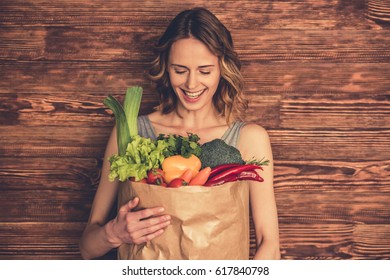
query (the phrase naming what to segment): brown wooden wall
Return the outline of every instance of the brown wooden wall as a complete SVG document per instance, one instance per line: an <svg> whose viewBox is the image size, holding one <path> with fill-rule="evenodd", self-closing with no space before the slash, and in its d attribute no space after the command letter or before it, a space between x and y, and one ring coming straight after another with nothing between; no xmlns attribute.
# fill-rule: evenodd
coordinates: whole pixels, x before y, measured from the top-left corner
<svg viewBox="0 0 390 280"><path fill-rule="evenodd" d="M121 97L128 86L141 85L145 90L141 113L148 113L156 103L153 88L143 74L153 55L150 47L172 17L185 8L202 5L214 12L231 30L242 62L247 94L251 101L246 119L263 125L270 133L275 159L275 191L279 214L281 249L283 259L390 259L390 26L385 20L376 22L367 18L367 4L364 0L276 1L165 1L102 1L0 0L0 259L79 259L78 240L88 217L91 204L98 182L104 149L113 121L101 100L110 93Z"/></svg>

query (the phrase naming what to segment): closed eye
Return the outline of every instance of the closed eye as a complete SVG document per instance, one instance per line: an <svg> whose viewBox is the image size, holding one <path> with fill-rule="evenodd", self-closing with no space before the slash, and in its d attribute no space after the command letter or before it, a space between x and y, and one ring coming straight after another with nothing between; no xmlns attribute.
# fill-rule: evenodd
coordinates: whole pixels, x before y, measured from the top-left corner
<svg viewBox="0 0 390 280"><path fill-rule="evenodd" d="M175 73L178 74L183 74L187 72L185 71L183 71L175 70Z"/></svg>

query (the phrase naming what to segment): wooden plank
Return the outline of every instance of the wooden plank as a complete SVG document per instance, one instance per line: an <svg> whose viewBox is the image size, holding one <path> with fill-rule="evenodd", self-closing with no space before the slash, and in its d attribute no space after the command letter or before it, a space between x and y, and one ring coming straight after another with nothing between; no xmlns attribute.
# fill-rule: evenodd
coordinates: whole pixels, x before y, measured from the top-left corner
<svg viewBox="0 0 390 280"><path fill-rule="evenodd" d="M23 4L9 0L3 0L0 7L5 13L0 14L0 21L3 25L36 26L46 26L50 25L61 26L80 26L89 25L107 26L120 25L143 26L166 26L168 21L182 10L196 6L208 8L212 11L231 28L245 29L249 27L256 28L283 29L330 29L335 28L370 29L378 26L374 23L365 19L365 0L359 0L352 3L335 0L329 1L324 0L318 1L267 1L263 2L245 1L209 1L203 0L178 2L173 0L163 1L134 2L110 1L58 1L54 2L48 1L23 1Z"/></svg>
<svg viewBox="0 0 390 280"><path fill-rule="evenodd" d="M78 92L81 87L84 92L89 92L92 96L96 91L99 93L105 92L106 95L111 94L119 94L123 95L127 87L135 85L146 86L149 82L145 80L144 71L147 65L130 62L66 62L58 62L54 61L38 62L15 62L7 61L0 64L0 75L3 77L0 82L0 94L5 92L17 94L25 92L34 93L50 92L59 95L60 92Z"/></svg>
<svg viewBox="0 0 390 280"><path fill-rule="evenodd" d="M389 236L390 228L390 224L382 225L375 225L357 224L354 231L353 236L355 241L352 252L356 255L356 259L390 259L390 234Z"/></svg>
<svg viewBox="0 0 390 280"><path fill-rule="evenodd" d="M389 169L390 163L389 159L368 161L355 161L353 158L348 161L326 160L295 160L275 159L275 177L274 182L276 191L286 192L299 193L300 189L311 191L317 190L322 192L322 190L330 191L332 190L365 192L370 191L374 193L379 193L388 194L390 185L390 179Z"/></svg>
<svg viewBox="0 0 390 280"><path fill-rule="evenodd" d="M344 129L346 130L363 128L364 127L374 129L384 129L390 127L390 92L386 94L381 93L368 95L364 92L354 92L352 93L338 92L333 95L324 96L322 93L303 94L305 93L297 94L290 93L283 98L280 103L280 127L288 128L292 127L306 129Z"/></svg>
<svg viewBox="0 0 390 280"><path fill-rule="evenodd" d="M374 190L364 190L365 188L353 190L340 190L344 187L322 188L320 193L318 189L313 191L306 190L298 185L294 191L287 192L279 191L276 194L276 198L280 223L284 223L317 224L327 224L332 223L337 224L342 224L356 222L366 222L372 224L389 224L390 207L388 202L390 199L390 192L383 194Z"/></svg>
<svg viewBox="0 0 390 280"><path fill-rule="evenodd" d="M50 190L54 192L58 191L81 192L82 195L86 192L94 193L100 178L100 171L103 159L98 157L94 158L68 158L18 157L1 157L0 172L0 183L2 191L20 191L39 192L43 190Z"/></svg>
<svg viewBox="0 0 390 280"><path fill-rule="evenodd" d="M318 224L331 223L341 223L389 224L390 220L390 190L389 171L390 161L357 162L319 161L275 161L275 194L277 202L280 222L285 223Z"/></svg>
<svg viewBox="0 0 390 280"><path fill-rule="evenodd" d="M81 257L78 248L78 243L85 223L77 222L62 223L50 222L1 222L0 225L0 259L80 259Z"/></svg>
<svg viewBox="0 0 390 280"><path fill-rule="evenodd" d="M99 129L92 127L80 127L73 129L71 133L67 130L58 126L24 127L15 126L3 126L0 135L2 138L2 156L7 157L55 157L70 158L95 157L102 158L108 137L111 132L111 128ZM13 131L12 135L6 131ZM28 136L28 142L26 140Z"/></svg>
<svg viewBox="0 0 390 280"><path fill-rule="evenodd" d="M390 92L390 65L386 60L381 63L354 63L351 61L348 63L337 63L337 68L333 62L295 62L275 63L263 64L255 61L244 64L243 69L247 89L258 94L269 91L275 91L283 93L283 97L298 94L321 94L325 97L332 97L336 98L339 92L353 93L359 96L365 95L367 98L370 94L381 96L384 100L388 100Z"/></svg>
<svg viewBox="0 0 390 280"><path fill-rule="evenodd" d="M299 223L285 224L279 224L280 230L280 242L282 259L347 259L352 258L352 256L350 248L353 242L353 225L349 223L345 224L334 224L330 223L326 224L312 223L303 225Z"/></svg>
<svg viewBox="0 0 390 280"><path fill-rule="evenodd" d="M390 229L389 225L382 225L370 224L370 225L346 223L347 224L310 224L303 226L300 224L280 224L280 231L281 250L283 259L367 259L388 259L390 256L390 245L388 233Z"/></svg>
<svg viewBox="0 0 390 280"><path fill-rule="evenodd" d="M151 61L153 57L152 47L157 40L159 35L157 32L163 32L155 28L152 33L147 26L143 29L127 26L120 26L101 28L100 26L86 27L6 27L1 28L0 37L0 59L35 60L62 60L69 61L73 60L80 61Z"/></svg>
<svg viewBox="0 0 390 280"><path fill-rule="evenodd" d="M3 247L6 243L17 244L23 239L29 242L25 243L35 244L39 244L49 245L55 242L59 245L68 245L77 243L85 226L85 222L66 222L68 223L60 222L1 222L1 234L0 243Z"/></svg>
<svg viewBox="0 0 390 280"><path fill-rule="evenodd" d="M356 161L375 160L387 160L389 157L389 140L390 130L364 131L341 131L323 130L319 129L317 130L269 130L269 133L273 147L275 159L298 160L316 159L321 160L333 160L352 159ZM348 149L348 155L345 154Z"/></svg>
<svg viewBox="0 0 390 280"><path fill-rule="evenodd" d="M9 27L5 26L0 33L0 59L35 60L120 61L151 61L153 57L152 47L155 43L162 30L156 29L150 30L150 26L142 28L129 26L110 26L103 28L97 26L87 27ZM236 39L235 48L243 61L268 61L315 60L339 62L351 61L355 63L362 62L381 62L385 59L390 57L390 51L388 47L390 40L390 30L351 30L347 33L343 30L281 30L277 32L267 30L239 29L232 35Z"/></svg>
<svg viewBox="0 0 390 280"><path fill-rule="evenodd" d="M0 213L0 220L3 222L32 222L36 221L45 222L82 222L87 221L94 193L85 191L74 192L67 190L56 191L48 190L41 190L38 194L30 191L19 191L2 191L0 202L3 208L8 210Z"/></svg>
<svg viewBox="0 0 390 280"><path fill-rule="evenodd" d="M302 30L282 30L275 32L268 30L255 30L247 29L241 30L235 34L237 39L235 45L237 51L244 61L288 61L297 60L307 62L313 61L351 62L355 63L370 62L383 62L383 59L390 58L390 51L388 50L390 30L350 30L347 32L344 30L314 30L310 29Z"/></svg>

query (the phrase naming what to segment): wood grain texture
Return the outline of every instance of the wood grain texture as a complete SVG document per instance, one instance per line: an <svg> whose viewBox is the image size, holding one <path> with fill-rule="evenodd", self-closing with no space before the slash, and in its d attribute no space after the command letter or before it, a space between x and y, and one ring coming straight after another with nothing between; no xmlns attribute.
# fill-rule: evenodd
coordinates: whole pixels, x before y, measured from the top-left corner
<svg viewBox="0 0 390 280"><path fill-rule="evenodd" d="M173 16L185 8L204 6L214 12L232 32L236 49L242 61L242 70L245 81L245 93L251 104L244 119L264 126L269 131L275 159L275 193L278 209L282 259L390 259L390 30L383 1L351 1L337 0L305 1L126 1L92 1L2 0L0 4L0 193L0 259L79 259L78 241L87 220L100 175L105 145L113 124L113 117L101 101L110 93L121 99L127 87L140 84L145 90L141 114L149 113L158 102L152 85L145 74L153 55L152 45ZM254 229L252 224L250 249L252 257L255 251ZM114 249L102 258L116 258Z"/></svg>

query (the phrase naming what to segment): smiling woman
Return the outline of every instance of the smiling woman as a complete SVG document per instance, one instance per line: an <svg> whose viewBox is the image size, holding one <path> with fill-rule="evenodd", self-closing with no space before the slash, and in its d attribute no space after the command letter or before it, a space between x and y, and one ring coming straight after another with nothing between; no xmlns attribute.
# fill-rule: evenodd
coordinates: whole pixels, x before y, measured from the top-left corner
<svg viewBox="0 0 390 280"><path fill-rule="evenodd" d="M140 125L139 133L142 137L156 139L156 135L169 134L185 136L190 132L200 137L200 143L205 143L216 139L229 140L240 152L244 161L266 158L271 162L263 171L264 182L249 181L246 189L246 201L238 204L244 205L246 210L251 205L256 238L256 252L253 259L280 259L278 221L273 186L273 174L272 151L267 131L259 125L242 122L242 114L248 104L243 96L243 79L240 72L240 62L233 48L233 43L230 33L220 21L208 10L201 8L182 11L172 21L156 46L157 56L153 63L149 73L152 80L156 82L156 88L160 98L160 104L152 114L139 116L138 121ZM172 212L165 214L161 207L142 206L143 210L135 210L138 204L153 199L151 194L141 201L137 198L125 196L126 200L122 201L117 215L114 219L107 221L107 217L120 189L118 182L107 182L106 178L109 168L108 162L104 162L102 176L91 211L91 217L80 243L80 250L85 258L92 258L104 254L112 248L120 247L119 257L128 258L128 245L136 245L170 236L176 218ZM233 259L248 259L249 243L242 246L237 244L237 254L213 255L209 251L201 250L203 258L219 258L223 256ZM117 152L116 130L114 127L106 149L106 157ZM230 194L229 198L212 198L215 202L223 205L223 209L231 207L233 203L229 199L235 200L234 195ZM245 225L234 229L235 233L242 233L238 239L246 243L243 237L250 234ZM222 211L224 217L234 217L237 213ZM200 211L208 207L199 207L200 203L199 199L193 205ZM229 251L225 245L219 252ZM187 258L184 253L173 256ZM207 231L207 225L203 224L201 229ZM210 238L205 239L213 245ZM163 258L172 256L158 255ZM189 254L188 258L197 256ZM218 238L223 240L222 233Z"/></svg>

